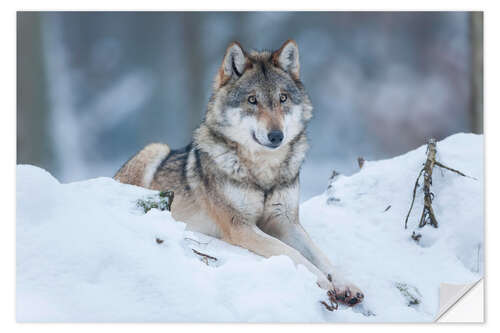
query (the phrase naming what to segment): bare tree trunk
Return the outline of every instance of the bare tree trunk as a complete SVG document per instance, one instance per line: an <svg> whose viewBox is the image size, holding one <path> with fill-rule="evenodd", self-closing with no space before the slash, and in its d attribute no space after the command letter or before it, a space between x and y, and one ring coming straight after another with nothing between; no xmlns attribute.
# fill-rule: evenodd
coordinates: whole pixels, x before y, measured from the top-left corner
<svg viewBox="0 0 500 333"><path fill-rule="evenodd" d="M17 19L17 133L17 163L21 164L26 163L33 164L50 170L53 165L50 165L51 143L48 123L48 102L46 98L46 85L41 38L41 21L39 13L31 12L17 12Z"/></svg>
<svg viewBox="0 0 500 333"><path fill-rule="evenodd" d="M189 117L190 130L192 130L198 126L201 120L205 110L206 101L204 99L205 89L202 78L204 71L204 51L201 45L203 23L204 17L202 13L198 12L187 12L183 14L184 28L184 32L183 36L185 41L187 70L189 77L188 89L190 98L189 102L188 119Z"/></svg>
<svg viewBox="0 0 500 333"><path fill-rule="evenodd" d="M471 76L470 80L471 84L470 113L470 117L471 131L475 133L483 133L483 12L471 12L469 15L469 23L470 31L469 35L470 41L471 67L470 65Z"/></svg>

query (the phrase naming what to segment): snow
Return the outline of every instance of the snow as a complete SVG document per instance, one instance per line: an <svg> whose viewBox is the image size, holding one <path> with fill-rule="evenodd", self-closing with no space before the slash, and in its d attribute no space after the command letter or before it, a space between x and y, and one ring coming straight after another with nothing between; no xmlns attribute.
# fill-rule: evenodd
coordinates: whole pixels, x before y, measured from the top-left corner
<svg viewBox="0 0 500 333"><path fill-rule="evenodd" d="M446 170L434 169L432 190L435 195L433 204L439 225L437 229L427 226L421 229L416 226L422 209L422 194L419 190L406 231L404 220L410 204L413 186L425 157L424 146L401 156L381 161L367 161L362 169L352 176L339 176L326 192L301 204L301 221L313 239L348 278L362 289L366 295L364 304L329 312L318 302L326 299L325 292L315 285L316 278L302 266L296 267L287 256L279 256L265 259L246 250L206 236L185 231L185 224L172 219L169 212L153 209L145 214L136 205L137 201L158 192L116 182L109 178L99 178L63 185L43 169L27 165L17 165L17 303L17 320L23 322L166 322L380 322L397 321L410 322L431 321L438 311L439 283L463 283L477 281L483 273L483 137L471 134L457 134L437 143L438 161L477 179L463 177ZM219 259L203 261L191 248ZM409 237L414 230L423 236L418 244ZM419 304L408 306L409 295L419 299Z"/></svg>

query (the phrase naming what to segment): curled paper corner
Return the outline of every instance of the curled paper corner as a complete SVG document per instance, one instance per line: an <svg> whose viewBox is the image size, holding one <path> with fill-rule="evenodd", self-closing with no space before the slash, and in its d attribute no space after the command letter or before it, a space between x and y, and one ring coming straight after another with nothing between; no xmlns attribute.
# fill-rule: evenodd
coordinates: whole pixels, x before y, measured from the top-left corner
<svg viewBox="0 0 500 333"><path fill-rule="evenodd" d="M484 321L484 304L483 279L480 279L472 283L464 284L455 284L441 283L439 293L439 310L434 322L474 322L479 323Z"/></svg>

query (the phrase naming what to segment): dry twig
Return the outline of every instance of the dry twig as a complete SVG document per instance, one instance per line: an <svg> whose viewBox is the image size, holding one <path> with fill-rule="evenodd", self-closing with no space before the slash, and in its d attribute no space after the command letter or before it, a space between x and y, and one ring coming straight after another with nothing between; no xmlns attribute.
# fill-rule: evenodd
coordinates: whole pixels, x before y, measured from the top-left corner
<svg viewBox="0 0 500 333"><path fill-rule="evenodd" d="M407 222L413 206L416 194L416 190L419 185L420 178L423 173L424 179L423 191L424 193L424 206L419 223L420 228L427 224L430 224L436 228L439 226L436 219L434 213L432 206L432 202L434 195L430 190L432 183L432 174L433 168L435 164L436 148L436 140L431 138L427 144L427 158L423 168L420 172L415 183L413 191L413 196L411 205L409 211L405 220L405 230L407 227Z"/></svg>
<svg viewBox="0 0 500 333"><path fill-rule="evenodd" d="M328 189L329 189L334 185L332 184L336 181L337 177L341 174L339 173L335 170L333 170L331 176L329 178L329 184L327 188Z"/></svg>
<svg viewBox="0 0 500 333"><path fill-rule="evenodd" d="M461 172L457 170L444 165L437 161L435 161L435 165L448 170L456 173L464 177L470 178L476 180L478 179L464 174Z"/></svg>
<svg viewBox="0 0 500 333"><path fill-rule="evenodd" d="M366 160L362 157L358 157L357 160L359 168L360 169L362 169L364 165L365 161Z"/></svg>
<svg viewBox="0 0 500 333"><path fill-rule="evenodd" d="M340 174L335 170L334 169L329 179L329 184L327 188L328 192L329 192L329 196L327 200L327 204L333 204L334 202L338 202L341 200L340 199L335 197L334 194L334 190L333 185L337 178Z"/></svg>
<svg viewBox="0 0 500 333"><path fill-rule="evenodd" d="M210 243L208 242L201 242L195 239L187 237L184 237L184 240L188 240L193 241L200 245L206 245Z"/></svg>
<svg viewBox="0 0 500 333"><path fill-rule="evenodd" d="M218 259L214 257L200 252L194 249L192 249L193 252L198 255L202 257L202 261L207 265L209 265L209 259L214 261L218 261Z"/></svg>
<svg viewBox="0 0 500 333"><path fill-rule="evenodd" d="M420 233L416 233L414 230L411 236L411 238L417 242L419 242L419 241L422 236Z"/></svg>
<svg viewBox="0 0 500 333"><path fill-rule="evenodd" d="M419 186L419 180L424 170L425 169L422 169L419 174L416 181L414 186L413 191L412 201L407 215L405 221L405 229L407 229L407 224L409 216L413 207L413 205L415 200L417 187Z"/></svg>
<svg viewBox="0 0 500 333"><path fill-rule="evenodd" d="M456 173L461 176L476 179L468 176L457 170L444 165L436 160L436 139L430 138L427 144L427 152L426 150L427 157L424 166L419 173L414 186L412 201L407 215L405 221L405 229L407 229L407 223L415 200L417 187L420 185L419 180L423 174L424 180L423 184L424 200L424 207L419 222L419 228L423 228L428 223L436 228L439 226L433 210L432 203L434 195L431 191L433 169L435 165L439 167ZM420 233L417 238L411 237L417 241L421 238Z"/></svg>
<svg viewBox="0 0 500 333"><path fill-rule="evenodd" d="M423 172L424 180L423 190L424 194L424 208L420 219L419 226L420 228L428 224L432 225L436 228L438 227L438 223L435 217L434 212L432 206L432 202L434 195L430 190L432 183L432 176L433 168L435 164L436 148L436 139L429 139L427 146L427 159L424 166Z"/></svg>

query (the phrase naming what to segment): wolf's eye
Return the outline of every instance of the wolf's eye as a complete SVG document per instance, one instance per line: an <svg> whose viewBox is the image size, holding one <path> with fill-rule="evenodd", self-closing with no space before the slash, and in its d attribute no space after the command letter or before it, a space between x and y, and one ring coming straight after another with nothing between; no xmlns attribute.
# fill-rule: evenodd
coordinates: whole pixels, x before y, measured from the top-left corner
<svg viewBox="0 0 500 333"><path fill-rule="evenodd" d="M255 105L257 104L257 100L255 96L253 95L248 97L248 102L251 104Z"/></svg>
<svg viewBox="0 0 500 333"><path fill-rule="evenodd" d="M280 102L283 103L287 100L288 96L287 98L287 94L281 93L280 96Z"/></svg>

